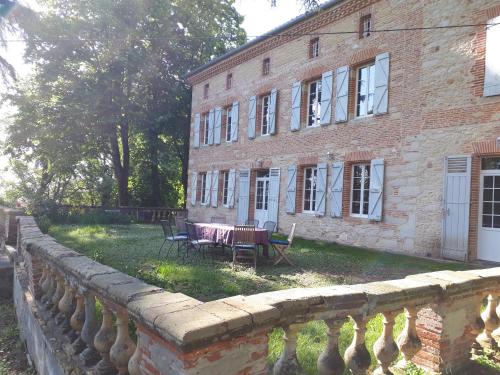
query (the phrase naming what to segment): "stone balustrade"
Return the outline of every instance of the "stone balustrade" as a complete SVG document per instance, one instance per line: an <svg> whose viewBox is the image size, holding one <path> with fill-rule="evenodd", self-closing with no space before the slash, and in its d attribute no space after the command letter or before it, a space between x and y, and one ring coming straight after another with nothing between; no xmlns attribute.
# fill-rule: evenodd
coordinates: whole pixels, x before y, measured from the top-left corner
<svg viewBox="0 0 500 375"><path fill-rule="evenodd" d="M456 272L444 271L414 275L398 280L317 288L292 289L246 296L235 296L205 303L179 293L170 293L98 263L57 243L53 238L40 232L32 218L21 216L18 220L18 251L15 276L18 293L16 304L21 323L28 321L24 315L31 313L42 330L55 355L61 373L123 374L258 374L290 375L302 373L297 354L297 339L303 326L311 321L324 321L327 327L327 343L317 362L318 374L342 374L346 367L354 374L388 374L411 361L429 373L451 373L468 365L471 350L495 349L500 338L500 308L498 301L500 294L500 268ZM378 366L373 370L365 339L368 321L382 313L383 331L372 347ZM284 350L275 364L269 365L267 356L270 333L278 327L283 329ZM354 338L342 357L338 343L341 326L350 318L354 323ZM405 327L395 340L393 331L396 316L404 312ZM38 363L39 374L58 374L53 369L49 373ZM37 349L27 345L34 358ZM24 337L33 334L24 330Z"/></svg>

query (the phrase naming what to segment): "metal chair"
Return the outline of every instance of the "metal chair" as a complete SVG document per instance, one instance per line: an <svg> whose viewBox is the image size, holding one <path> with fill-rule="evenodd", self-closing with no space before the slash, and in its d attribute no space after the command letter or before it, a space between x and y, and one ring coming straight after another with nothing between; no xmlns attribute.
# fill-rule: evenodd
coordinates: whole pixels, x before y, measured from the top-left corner
<svg viewBox="0 0 500 375"><path fill-rule="evenodd" d="M276 223L272 221L267 221L263 223L263 228L267 230L268 240L271 241L273 232L275 231L276 227Z"/></svg>
<svg viewBox="0 0 500 375"><path fill-rule="evenodd" d="M210 240L201 238L199 237L196 229L193 223L186 222L188 233L188 249L193 248L201 253L203 258L205 257L205 253L206 247L211 247L209 246L215 247L216 243ZM188 250L187 253L188 256Z"/></svg>
<svg viewBox="0 0 500 375"><path fill-rule="evenodd" d="M186 219L185 217L175 216L175 224L177 232L177 235L182 235L187 237L187 234Z"/></svg>
<svg viewBox="0 0 500 375"><path fill-rule="evenodd" d="M181 244L186 244L187 239L188 239L187 235L178 234L174 235L171 224L168 220L161 220L160 222L164 235L164 240L159 250L158 255L158 259L164 246L167 242L171 242L166 255L168 257L172 248L173 248L174 244L177 244L178 256L180 255Z"/></svg>
<svg viewBox="0 0 500 375"><path fill-rule="evenodd" d="M294 265L286 255L286 251L291 247L293 242L296 225L297 224L293 222L290 233L287 240L278 240L272 239L270 242L274 250L279 254L277 259L274 264L275 265L279 264L283 260L287 262L289 265L294 266Z"/></svg>
<svg viewBox="0 0 500 375"><path fill-rule="evenodd" d="M254 268L256 271L257 261L257 251L255 230L255 226L251 225L237 225L234 227L232 248L233 252L233 263L232 268L234 269L235 264L238 259L248 259L253 260Z"/></svg>
<svg viewBox="0 0 500 375"><path fill-rule="evenodd" d="M259 227L259 221L258 219L255 219L251 220L246 220L245 225L251 225L257 227Z"/></svg>
<svg viewBox="0 0 500 375"><path fill-rule="evenodd" d="M226 218L222 216L212 216L211 219L211 223L213 223L226 224Z"/></svg>

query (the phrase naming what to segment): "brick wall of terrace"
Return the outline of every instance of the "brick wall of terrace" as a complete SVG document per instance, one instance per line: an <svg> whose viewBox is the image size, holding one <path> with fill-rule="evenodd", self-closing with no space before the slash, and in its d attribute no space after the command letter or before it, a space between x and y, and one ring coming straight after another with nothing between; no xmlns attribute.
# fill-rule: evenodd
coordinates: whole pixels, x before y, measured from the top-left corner
<svg viewBox="0 0 500 375"><path fill-rule="evenodd" d="M19 217L18 225L17 259L15 263L15 284L16 306L23 335L28 342L36 334L37 344L28 347L40 374L105 374L110 373L129 374L299 374L300 368L296 354L297 335L305 322L323 320L328 326L328 342L318 361L319 374L341 374L346 365L355 374L366 374L370 361L364 340L367 322L378 313L383 314L383 332L373 347L379 366L378 373L388 374L400 351L406 361L412 361L427 371L444 372L464 367L468 363L471 347L493 347L498 333L499 320L496 310L500 293L500 268L459 272L446 271L415 275L403 279L357 285L294 289L244 296L237 296L204 303L183 294L168 292L105 266L59 244L50 236L42 234L31 217ZM270 371L267 361L269 333L276 327L284 328L284 352ZM337 340L340 328L349 316L355 321L355 336L343 359L339 353ZM406 325L398 339L393 339L394 316L404 311L406 315ZM130 321L136 326L136 340L129 330ZM480 316L483 298L489 302ZM98 314L102 314L102 324L98 324ZM47 371L48 357L52 367Z"/></svg>

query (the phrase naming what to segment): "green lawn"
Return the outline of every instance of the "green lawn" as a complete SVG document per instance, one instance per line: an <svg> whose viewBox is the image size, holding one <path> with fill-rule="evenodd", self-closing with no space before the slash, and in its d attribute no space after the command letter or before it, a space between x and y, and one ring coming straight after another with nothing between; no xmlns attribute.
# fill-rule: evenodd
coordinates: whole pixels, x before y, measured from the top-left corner
<svg viewBox="0 0 500 375"><path fill-rule="evenodd" d="M378 280L401 278L410 274L448 269L461 270L467 266L460 263L446 263L379 252L331 243L297 239L289 257L299 267L295 268L283 265L273 267L271 262L262 260L255 274L251 269L239 268L234 272L231 268L229 249L224 256L220 248L214 250L216 255L203 259L199 256L192 256L185 262L173 252L171 257L157 260L157 253L163 240L160 226L134 224L130 225L52 226L48 232L62 243L96 260L173 292L181 292L203 301L207 301L239 294L249 294L296 287L309 287L359 283ZM298 344L298 356L306 374L316 374L316 360L326 344L326 325L322 322L310 322L301 332ZM381 315L369 321L366 340L369 351L382 331ZM269 361L275 362L283 348L282 331L278 329L271 333ZM343 326L340 338L341 352L345 351L353 336L352 322L348 322ZM395 327L395 335L399 334L404 324L404 317L399 315ZM408 373L416 374L415 370L408 370Z"/></svg>

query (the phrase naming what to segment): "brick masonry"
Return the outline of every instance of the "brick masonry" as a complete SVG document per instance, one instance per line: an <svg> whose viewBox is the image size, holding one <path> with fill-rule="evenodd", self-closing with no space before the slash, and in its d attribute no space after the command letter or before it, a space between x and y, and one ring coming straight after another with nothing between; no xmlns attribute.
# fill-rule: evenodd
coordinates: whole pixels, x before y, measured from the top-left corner
<svg viewBox="0 0 500 375"><path fill-rule="evenodd" d="M481 97L484 75L485 33L483 25L477 27L376 33L361 40L357 34L320 35L320 55L312 60L309 56L309 43L314 34L358 29L359 18L370 12L375 29L416 28L435 26L484 23L500 13L497 0L417 1L382 0L376 1L349 0L295 25L286 33L305 32L313 35L294 37L273 37L216 64L190 78L193 85L192 114L239 101L239 136L237 142L226 143L222 134L222 144L190 149L189 176L189 190L193 173L216 169L220 170L257 168L258 162L281 169L278 227L281 232L288 232L292 222L297 222L297 235L396 252L425 256L440 257L441 251L444 156L468 154L474 157L470 219L469 258L476 258L479 188L479 160L483 153L477 142L491 142L500 136L500 97ZM312 128L305 127L306 108L302 107L301 130L290 132L291 90L294 81L308 82L322 73L345 65L351 66L348 122ZM319 162L345 161L343 218L328 217L330 202L328 198L325 217L319 217L301 212L301 166ZM349 216L351 164L374 158L385 158L385 173L382 222L374 222ZM354 68L372 59L380 52L390 53L389 112L385 115L354 118L355 81ZM276 135L259 137L259 125L254 141L247 138L248 97L268 92L273 88L278 88ZM285 209L287 166L298 165L297 214L288 216ZM236 221L236 209L203 207L198 203L189 207L190 219L209 220L211 216L225 216L228 221ZM271 61L270 75L262 76L262 60L269 57ZM209 97L203 100L203 87L208 81L210 85ZM233 74L231 89L226 89L226 75ZM489 147L486 155L500 155ZM250 203L250 218L253 213L253 198Z"/></svg>

